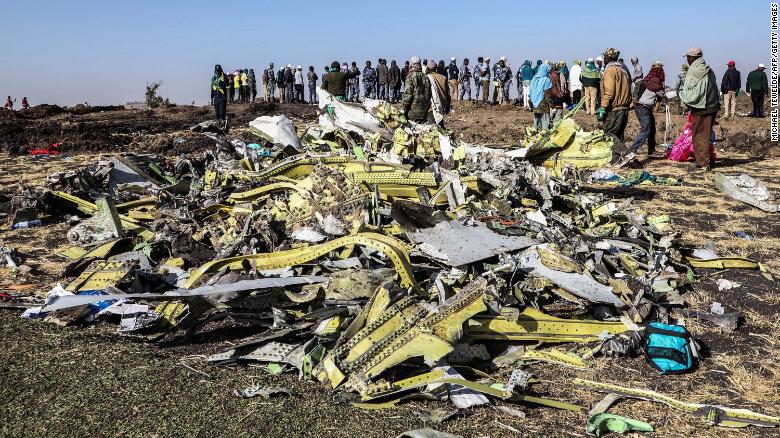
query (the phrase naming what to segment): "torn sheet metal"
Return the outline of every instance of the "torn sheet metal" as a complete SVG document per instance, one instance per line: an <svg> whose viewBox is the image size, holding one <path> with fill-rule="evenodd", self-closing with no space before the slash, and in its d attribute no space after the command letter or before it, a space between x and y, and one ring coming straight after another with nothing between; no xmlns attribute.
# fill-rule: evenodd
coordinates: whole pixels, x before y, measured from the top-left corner
<svg viewBox="0 0 780 438"><path fill-rule="evenodd" d="M296 392L284 388L276 387L271 387L259 385L249 387L240 389L234 389L233 393L236 397L245 398L252 398L260 396L261 397L267 399L275 397L290 396L299 396Z"/></svg>
<svg viewBox="0 0 780 438"><path fill-rule="evenodd" d="M466 334L469 339L512 340L521 340L551 342L586 342L599 340L603 333L615 334L627 331L627 327L622 322L607 322L588 320L568 319L553 317L531 308L525 308L519 316L510 309L503 310L500 316L479 315L469 320L467 325Z"/></svg>
<svg viewBox="0 0 780 438"><path fill-rule="evenodd" d="M263 138L275 144L279 144L283 146L291 146L297 150L301 150L301 143L297 136L295 128L289 118L284 115L276 115L274 116L261 116L250 122L249 125L252 130Z"/></svg>
<svg viewBox="0 0 780 438"><path fill-rule="evenodd" d="M475 222L471 225L465 225L457 221L438 223L434 228L421 229L407 234L411 241L419 245L419 249L434 258L450 266L461 266L480 261L508 252L527 248L537 242L525 236L506 236L496 233L480 222Z"/></svg>
<svg viewBox="0 0 780 438"><path fill-rule="evenodd" d="M582 268L577 267L575 272L568 272L549 268L542 260L542 253L550 253L548 244L541 244L527 249L521 255L518 262L518 266L521 271L540 277L545 278L576 296L596 303L609 304L621 309L627 305L612 292L613 288L602 284L591 277L581 272ZM569 266L580 266L575 261L556 253L557 262L562 265Z"/></svg>
<svg viewBox="0 0 780 438"><path fill-rule="evenodd" d="M298 285L327 282L327 277L311 276L304 277L268 278L253 280L244 280L231 283L213 286L204 286L193 289L179 289L161 294L148 294L140 293L128 294L84 295L66 296L58 297L45 305L42 310L46 312L58 310L106 300L131 299L162 300L175 300L234 293L273 288L280 288Z"/></svg>
<svg viewBox="0 0 780 438"><path fill-rule="evenodd" d="M678 400L651 390L628 388L610 384L602 383L576 378L573 382L575 386L591 390L617 394L624 397L663 403L676 409L694 414L709 424L730 427L744 427L750 425L762 427L777 427L780 423L780 418L766 415L743 409L735 409L722 406L693 403Z"/></svg>
<svg viewBox="0 0 780 438"><path fill-rule="evenodd" d="M773 196L762 182L746 174L734 175L725 175L716 171L714 178L716 188L737 200L748 204L770 213L780 212L780 205L776 202Z"/></svg>

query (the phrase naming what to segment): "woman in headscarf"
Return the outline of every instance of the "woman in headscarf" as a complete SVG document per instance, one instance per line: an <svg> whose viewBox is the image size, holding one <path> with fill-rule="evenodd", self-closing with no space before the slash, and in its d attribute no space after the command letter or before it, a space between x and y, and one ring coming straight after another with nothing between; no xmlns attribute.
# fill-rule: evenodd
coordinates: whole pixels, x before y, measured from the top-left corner
<svg viewBox="0 0 780 438"><path fill-rule="evenodd" d="M551 93L550 92L552 106L550 123L554 124L558 119L562 118L563 112L563 105L565 100L565 83L563 76L560 72L560 65L558 64L553 65L549 76L552 84Z"/></svg>
<svg viewBox="0 0 780 438"><path fill-rule="evenodd" d="M595 64L592 58L589 57L581 74L581 80L584 91L585 104L588 114L595 115L596 111L596 102L601 78L599 69Z"/></svg>
<svg viewBox="0 0 780 438"><path fill-rule="evenodd" d="M572 103L575 105L579 104L582 94L582 86L581 77L582 69L580 60L575 60L571 69L570 74L570 88L572 95Z"/></svg>
<svg viewBox="0 0 780 438"><path fill-rule="evenodd" d="M548 64L541 64L538 69L531 82L529 91L531 103L533 108L536 129L545 130L549 129L550 123L551 93L553 85L549 77L551 66Z"/></svg>
<svg viewBox="0 0 780 438"><path fill-rule="evenodd" d="M529 95L530 91L530 84L532 79L535 74L534 70L529 59L525 61L522 67L523 94L523 102L526 109L531 110L531 104Z"/></svg>

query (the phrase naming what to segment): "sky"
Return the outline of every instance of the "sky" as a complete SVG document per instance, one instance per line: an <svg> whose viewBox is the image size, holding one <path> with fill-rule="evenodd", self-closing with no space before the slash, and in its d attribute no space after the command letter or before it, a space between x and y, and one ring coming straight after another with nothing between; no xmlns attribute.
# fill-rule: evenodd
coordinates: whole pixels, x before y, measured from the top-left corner
<svg viewBox="0 0 780 438"><path fill-rule="evenodd" d="M146 82L163 82L158 93L176 103L208 103L210 77L217 62L227 69L254 68L258 78L268 63L315 66L317 72L334 60L376 63L377 58L402 61L414 55L434 59L469 58L506 56L513 70L526 59L574 60L597 56L609 47L618 48L626 61L637 55L646 73L655 59L664 62L667 78L675 78L689 46L699 46L720 80L728 60L735 60L743 78L761 62L769 66L770 2L714 0L707 1L659 0L647 2L605 0L536 2L475 0L373 2L365 0L315 1L182 1L178 0L88 1L0 0L0 15L4 31L0 43L0 96L27 97L31 105L42 103L72 105L86 101L93 105L119 104L143 99Z"/></svg>

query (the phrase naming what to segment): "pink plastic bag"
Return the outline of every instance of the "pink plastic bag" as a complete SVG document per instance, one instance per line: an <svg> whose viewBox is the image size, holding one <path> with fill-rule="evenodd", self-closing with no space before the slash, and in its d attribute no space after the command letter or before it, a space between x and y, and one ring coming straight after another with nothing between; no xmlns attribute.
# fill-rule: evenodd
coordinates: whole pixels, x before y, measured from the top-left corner
<svg viewBox="0 0 780 438"><path fill-rule="evenodd" d="M674 142L672 148L669 149L668 156L669 160L684 162L688 161L694 154L692 139L692 116L691 112L688 112L687 122L682 132ZM715 157L715 153L714 144L710 141L710 152L714 161Z"/></svg>

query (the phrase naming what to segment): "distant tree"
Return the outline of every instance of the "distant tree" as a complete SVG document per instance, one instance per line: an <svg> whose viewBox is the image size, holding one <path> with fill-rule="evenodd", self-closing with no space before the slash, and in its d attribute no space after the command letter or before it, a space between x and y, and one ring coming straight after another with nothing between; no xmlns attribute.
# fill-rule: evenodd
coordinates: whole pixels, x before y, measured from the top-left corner
<svg viewBox="0 0 780 438"><path fill-rule="evenodd" d="M162 82L154 82L146 84L146 88L145 99L146 105L150 108L168 107L171 106L170 102L168 98L163 98L157 95L157 90L162 84Z"/></svg>

